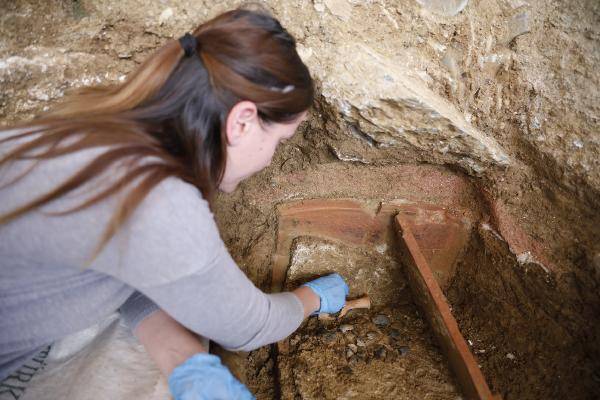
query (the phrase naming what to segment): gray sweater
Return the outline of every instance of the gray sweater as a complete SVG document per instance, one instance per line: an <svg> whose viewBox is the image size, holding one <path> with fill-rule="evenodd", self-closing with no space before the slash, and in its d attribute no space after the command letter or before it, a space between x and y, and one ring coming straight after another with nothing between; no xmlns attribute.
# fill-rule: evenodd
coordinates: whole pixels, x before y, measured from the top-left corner
<svg viewBox="0 0 600 400"><path fill-rule="evenodd" d="M133 328L144 318L160 307L187 328L232 350L250 350L282 339L297 329L303 319L303 306L293 293L266 294L257 289L232 260L221 238L207 203L196 188L176 178L169 178L153 189L131 218L89 266L85 266L124 192L76 213L56 217L47 213L73 207L123 171L115 170L77 191L10 222L0 226L0 382L33 354L52 342L92 325L119 309L125 321ZM45 161L18 182L0 190L0 215L8 212L53 188L106 149L96 148ZM0 186L8 182L31 165L31 161L18 161L0 169ZM0 158L11 147L0 144ZM6 132L0 132L0 138L5 137Z"/></svg>

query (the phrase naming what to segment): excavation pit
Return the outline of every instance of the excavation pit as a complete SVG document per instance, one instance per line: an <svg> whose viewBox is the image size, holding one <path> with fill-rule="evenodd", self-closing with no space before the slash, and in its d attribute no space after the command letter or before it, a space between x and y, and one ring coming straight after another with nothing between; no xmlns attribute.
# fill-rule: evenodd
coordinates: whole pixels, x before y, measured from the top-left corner
<svg viewBox="0 0 600 400"><path fill-rule="evenodd" d="M409 287L420 304L430 304L424 297L427 288L407 284L399 262L398 243L393 231L393 216L399 212L415 232L425 265L432 278L445 287L451 281L454 263L466 243L470 221L452 216L442 208L400 200L380 204L343 199L331 200L310 200L278 206L278 233L277 250L273 258L273 289L290 289L316 276L336 271L348 279L351 298L367 294L372 300L373 308L369 310L353 310L347 315L336 320L311 320L289 339L279 343L278 365L282 398L338 398L341 393L343 398L426 398L455 399L459 392L450 375L459 376L459 384L470 398L491 399L491 394L458 329L450 336L447 331L433 330L450 360L455 374L451 374L413 302ZM470 363L466 369L458 356L447 349L455 347L457 342ZM436 313L451 319L455 327L456 323L448 311ZM429 318L435 329L438 320ZM437 285L438 296L444 297ZM446 336L455 340L448 343Z"/></svg>
<svg viewBox="0 0 600 400"><path fill-rule="evenodd" d="M320 321L313 318L290 338L289 344L279 345L280 355L274 350L259 350L237 361L241 377L259 398L344 398L385 399L398 394L399 398L466 398L448 365L448 361L415 302L408 285L405 262L391 220L402 206L416 218L421 213L430 222L450 221L452 235L443 235L444 229L433 233L433 246L423 248L471 353L477 361L491 391L506 400L517 399L561 398L567 393L573 398L586 399L596 390L588 344L576 338L589 331L572 288L555 280L551 267L536 260L537 256L522 258L515 250L530 249L533 256L541 247L529 247L518 222L507 220L501 209L490 206L487 196L462 175L443 168L423 165L361 166L329 162L287 174L268 175L245 187L241 195L226 198L227 219L219 217L225 237L241 265L252 279L268 291L289 288L318 274L337 270L347 278L352 289L352 299L367 293L373 298L373 309L353 311L340 321ZM360 325L372 326L374 318L380 313L396 324L382 335L387 358L382 361L374 355L379 348L367 346L347 357L348 344L340 329L342 325L353 325L352 335L368 334ZM399 341L390 339L391 329L406 333ZM338 381L324 377L336 370ZM330 207L341 209L337 217ZM440 248L454 249L448 253L441 252ZM397 365L405 369L403 378Z"/></svg>

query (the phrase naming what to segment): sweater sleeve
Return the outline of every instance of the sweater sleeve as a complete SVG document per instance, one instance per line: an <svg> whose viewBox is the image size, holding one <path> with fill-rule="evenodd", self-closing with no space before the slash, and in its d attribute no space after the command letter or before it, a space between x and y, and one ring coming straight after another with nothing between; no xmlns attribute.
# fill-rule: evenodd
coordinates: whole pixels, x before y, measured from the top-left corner
<svg viewBox="0 0 600 400"><path fill-rule="evenodd" d="M153 314L160 309L156 304L141 293L137 291L133 293L119 309L122 319L129 328L134 331L141 321Z"/></svg>
<svg viewBox="0 0 600 400"><path fill-rule="evenodd" d="M112 239L94 262L92 268L111 275L133 287L190 330L215 342L230 350L250 350L283 339L297 329L303 319L303 307L297 296L291 293L265 294L252 283L234 262L222 241L208 204L193 186L175 179L169 179L153 190L135 212L131 221L119 236ZM150 304L138 297L132 297L121 311L129 325L139 323L143 317L149 315Z"/></svg>
<svg viewBox="0 0 600 400"><path fill-rule="evenodd" d="M296 330L303 320L303 307L297 296L290 292L271 294L265 294L254 285L237 266L227 252L207 270L181 279L172 283L144 289L144 294L154 301L158 306L191 331L210 339L229 350L236 351L249 351L285 338Z"/></svg>

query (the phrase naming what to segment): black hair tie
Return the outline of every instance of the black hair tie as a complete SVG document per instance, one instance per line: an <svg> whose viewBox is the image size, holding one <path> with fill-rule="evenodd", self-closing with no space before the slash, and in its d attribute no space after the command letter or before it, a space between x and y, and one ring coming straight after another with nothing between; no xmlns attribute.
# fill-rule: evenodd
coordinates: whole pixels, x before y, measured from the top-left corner
<svg viewBox="0 0 600 400"><path fill-rule="evenodd" d="M186 33L185 35L180 38L179 39L180 44L184 51L185 57L189 57L197 53L198 40L195 36L189 33Z"/></svg>

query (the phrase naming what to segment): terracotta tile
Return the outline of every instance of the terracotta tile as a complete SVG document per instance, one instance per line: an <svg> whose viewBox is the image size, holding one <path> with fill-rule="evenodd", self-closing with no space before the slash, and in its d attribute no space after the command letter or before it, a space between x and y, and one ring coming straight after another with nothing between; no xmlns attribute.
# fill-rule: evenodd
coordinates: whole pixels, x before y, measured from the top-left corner
<svg viewBox="0 0 600 400"><path fill-rule="evenodd" d="M272 262L272 291L279 291L283 286L290 258L290 249L293 239L300 236L313 236L358 245L366 243L381 230L377 221L364 204L357 201L344 199L334 200L307 200L279 205L278 210L278 222L277 245Z"/></svg>
<svg viewBox="0 0 600 400"><path fill-rule="evenodd" d="M283 204L278 207L278 223L277 246L272 263L272 290L280 290L283 286L290 258L290 249L293 239L300 236L313 236L355 245L372 247L393 242L393 217L401 210L406 213L408 218L427 259L430 263L443 288L452 276L455 260L467 241L470 224L450 215L445 209L422 203L413 203L403 200L395 202L377 203L347 199L314 199Z"/></svg>
<svg viewBox="0 0 600 400"><path fill-rule="evenodd" d="M450 215L443 209L420 205L405 205L400 208L403 218L410 227L415 239L421 250L439 285L445 290L449 281L454 274L455 263L460 253L466 246L469 236L470 225Z"/></svg>
<svg viewBox="0 0 600 400"><path fill-rule="evenodd" d="M428 320L442 348L459 383L468 399L491 400L499 400L500 396L493 396L474 357L470 351L466 342L459 330L458 325L451 313L449 305L440 287L416 238L411 229L412 226L419 226L414 223L415 216L419 222L418 210L416 214L400 212L396 218L396 226L402 238L407 249L407 271L410 285L414 296Z"/></svg>

